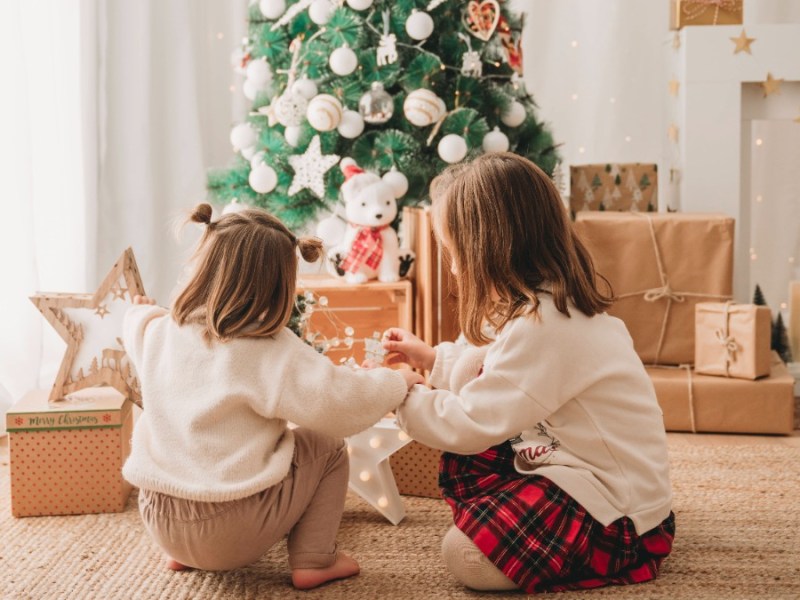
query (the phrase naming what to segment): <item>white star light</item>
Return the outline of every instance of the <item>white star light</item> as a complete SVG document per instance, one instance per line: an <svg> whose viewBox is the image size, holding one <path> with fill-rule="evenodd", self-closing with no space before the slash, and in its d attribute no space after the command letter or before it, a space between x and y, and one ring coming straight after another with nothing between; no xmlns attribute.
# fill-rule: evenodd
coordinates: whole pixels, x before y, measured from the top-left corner
<svg viewBox="0 0 800 600"><path fill-rule="evenodd" d="M377 510L396 526L405 516L405 510L389 462L389 457L409 443L412 439L397 426L393 418L384 418L374 426L347 439L350 464L350 472L349 487Z"/></svg>
<svg viewBox="0 0 800 600"><path fill-rule="evenodd" d="M319 198L323 198L325 193L324 188L324 174L339 161L340 157L336 155L325 155L321 154L320 139L318 135L313 138L304 154L290 156L288 160L295 172L293 180L288 192L290 197L306 187Z"/></svg>

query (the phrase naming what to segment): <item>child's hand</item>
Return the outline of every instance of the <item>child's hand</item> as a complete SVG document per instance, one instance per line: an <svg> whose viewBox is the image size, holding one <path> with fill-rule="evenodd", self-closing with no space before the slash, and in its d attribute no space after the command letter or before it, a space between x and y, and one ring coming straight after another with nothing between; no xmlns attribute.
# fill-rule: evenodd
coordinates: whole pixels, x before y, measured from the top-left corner
<svg viewBox="0 0 800 600"><path fill-rule="evenodd" d="M149 297L136 294L133 298L133 303L136 305L140 305L144 304L151 305L155 305L156 301Z"/></svg>
<svg viewBox="0 0 800 600"><path fill-rule="evenodd" d="M399 328L390 328L384 334L382 345L384 349L395 354L388 357L387 364L406 363L413 367L428 370L432 369L436 356L435 350L409 331Z"/></svg>
<svg viewBox="0 0 800 600"><path fill-rule="evenodd" d="M417 384L423 384L424 380L423 376L416 372L410 369L404 368L396 370L406 379L407 388L410 389Z"/></svg>

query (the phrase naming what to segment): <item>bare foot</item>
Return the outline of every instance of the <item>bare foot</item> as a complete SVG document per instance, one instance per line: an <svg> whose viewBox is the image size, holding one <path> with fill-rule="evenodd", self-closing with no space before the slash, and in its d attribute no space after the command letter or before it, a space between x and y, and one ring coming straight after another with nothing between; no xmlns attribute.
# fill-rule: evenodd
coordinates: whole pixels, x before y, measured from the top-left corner
<svg viewBox="0 0 800 600"><path fill-rule="evenodd" d="M352 558L343 553L339 552L336 557L335 561L331 566L323 568L298 568L292 570L292 581L295 588L300 589L311 589L330 581L346 578L356 575L360 572L360 568L357 562Z"/></svg>
<svg viewBox="0 0 800 600"><path fill-rule="evenodd" d="M181 571L189 568L188 567L169 557L167 557L166 565L168 569L176 571Z"/></svg>

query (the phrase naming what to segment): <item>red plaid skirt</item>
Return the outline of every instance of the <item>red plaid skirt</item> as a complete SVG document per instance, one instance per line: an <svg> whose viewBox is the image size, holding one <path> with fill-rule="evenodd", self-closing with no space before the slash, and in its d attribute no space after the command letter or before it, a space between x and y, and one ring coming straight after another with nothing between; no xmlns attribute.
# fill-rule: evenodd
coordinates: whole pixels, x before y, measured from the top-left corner
<svg viewBox="0 0 800 600"><path fill-rule="evenodd" d="M514 453L507 442L477 455L466 456L444 453L441 460L439 482L444 497L453 510L455 525L510 579L527 593L560 591L645 582L656 578L661 563L671 550L675 528L673 513L657 527L639 536L629 518L623 517L605 527L591 517L581 505L545 477L520 475L513 467Z"/></svg>

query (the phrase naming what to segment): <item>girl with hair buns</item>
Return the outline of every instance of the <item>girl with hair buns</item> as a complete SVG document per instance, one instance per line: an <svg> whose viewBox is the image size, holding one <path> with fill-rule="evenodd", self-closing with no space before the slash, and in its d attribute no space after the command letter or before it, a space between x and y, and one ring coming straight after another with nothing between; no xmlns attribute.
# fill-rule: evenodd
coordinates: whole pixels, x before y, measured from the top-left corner
<svg viewBox="0 0 800 600"><path fill-rule="evenodd" d="M308 262L319 258L321 241L294 235L275 217L259 209L248 209L211 222L211 206L201 203L190 218L207 226L195 253L191 277L169 310L157 306L148 298L137 297L124 322L124 345L141 381L144 410L134 430L131 453L123 468L123 476L139 489L139 507L147 532L168 556L169 569L229 570L253 563L286 535L293 586L303 589L359 573L357 561L337 550L336 539L348 484L348 457L342 438L366 429L400 404L409 387L423 379L410 369L353 369L332 364L286 328L294 304L298 251Z"/></svg>
<svg viewBox="0 0 800 600"><path fill-rule="evenodd" d="M530 161L513 153L493 153L449 169L432 183L434 225L444 250L450 255L457 282L460 326L467 343L443 343L433 348L401 328L388 330L383 347L395 353L388 362L403 362L430 371L431 389L416 385L398 411L399 424L418 442L444 450L438 480L455 522L443 539L444 562L455 577L468 587L483 590L521 589L529 593L635 583L654 579L664 558L670 553L674 532L666 439L662 415L652 386L623 322L605 313L611 299L600 287L590 256L574 231L551 178Z"/></svg>

